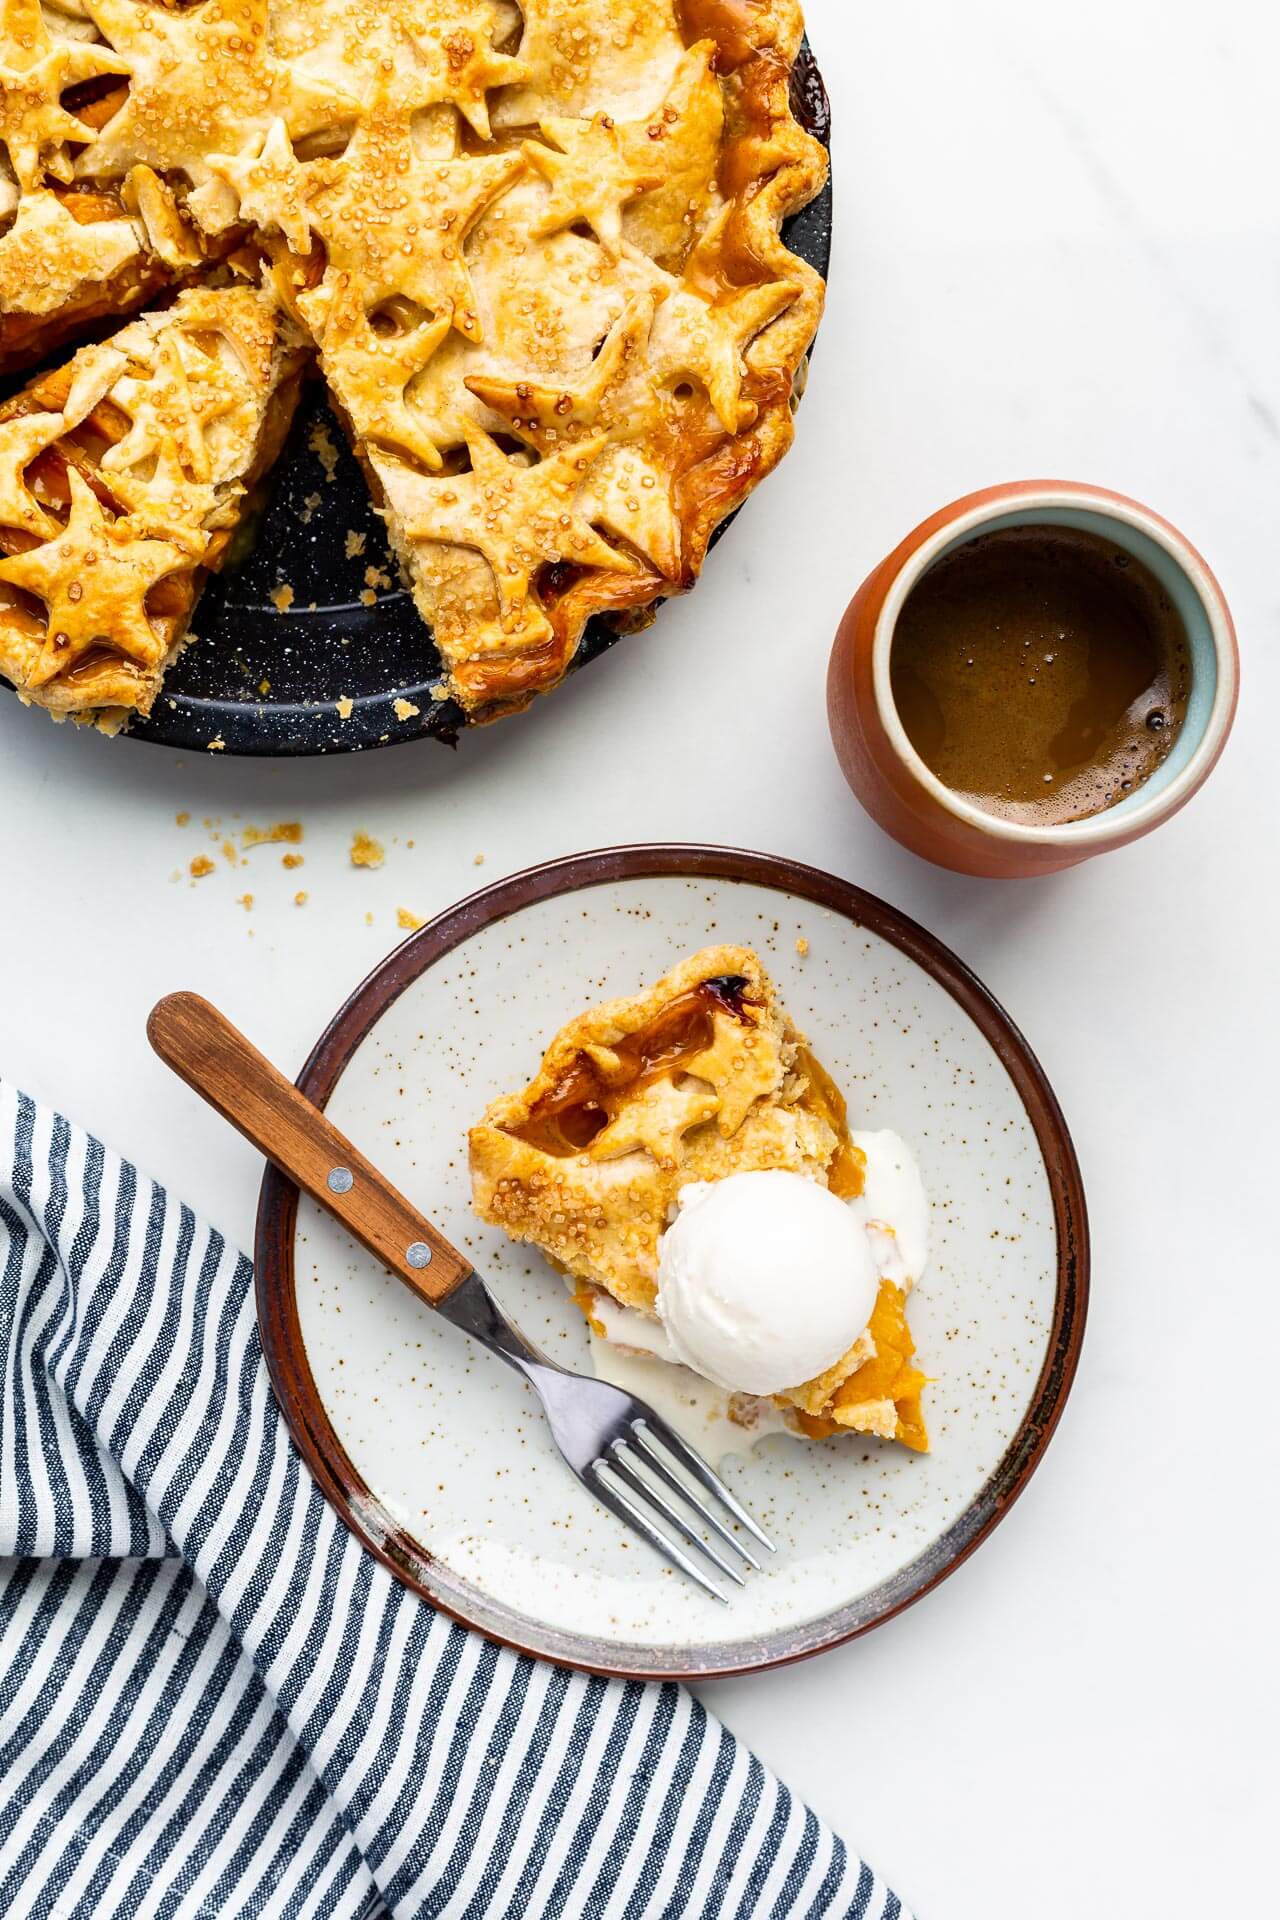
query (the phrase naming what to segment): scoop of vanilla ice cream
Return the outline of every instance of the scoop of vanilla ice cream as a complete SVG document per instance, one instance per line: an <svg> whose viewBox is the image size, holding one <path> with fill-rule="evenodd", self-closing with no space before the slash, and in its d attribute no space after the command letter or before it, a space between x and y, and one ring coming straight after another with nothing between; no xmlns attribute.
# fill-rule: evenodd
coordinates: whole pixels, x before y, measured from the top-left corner
<svg viewBox="0 0 1280 1920"><path fill-rule="evenodd" d="M767 1396L816 1378L847 1352L867 1326L877 1296L877 1272L865 1228L847 1204L815 1181L781 1170L737 1173L717 1182L693 1184L680 1190L678 1214L660 1243L657 1308L676 1359L728 1390Z"/></svg>

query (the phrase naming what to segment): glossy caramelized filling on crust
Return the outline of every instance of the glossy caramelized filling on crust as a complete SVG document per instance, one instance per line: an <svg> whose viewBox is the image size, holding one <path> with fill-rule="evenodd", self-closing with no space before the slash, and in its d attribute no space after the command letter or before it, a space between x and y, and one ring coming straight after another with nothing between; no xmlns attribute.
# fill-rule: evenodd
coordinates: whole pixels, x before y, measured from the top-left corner
<svg viewBox="0 0 1280 1920"><path fill-rule="evenodd" d="M611 1047L607 1066L602 1064L602 1050L577 1052L534 1105L526 1122L513 1129L518 1138L554 1157L566 1157L584 1151L616 1120L624 1107L642 1098L648 1087L668 1078L679 1088L688 1074L688 1061L707 1052L715 1040L715 1010L722 1009L742 1020L748 982L742 974L708 979L670 1001L642 1031L621 1035Z"/></svg>
<svg viewBox="0 0 1280 1920"><path fill-rule="evenodd" d="M773 467L791 442L794 378L821 314L822 281L781 244L780 224L821 189L826 155L792 117L789 76L804 28L797 0L193 0L179 7L156 0L4 0L0 8L0 370L27 365L72 333L218 268L262 265L288 314L309 335L443 661L443 691L479 720L519 706L563 677L592 614L640 625L656 601L695 583L713 529Z"/></svg>
<svg viewBox="0 0 1280 1920"><path fill-rule="evenodd" d="M496 1100L469 1136L473 1197L478 1213L517 1240L535 1243L574 1286L574 1299L598 1332L600 1293L643 1315L654 1311L660 1240L684 1185L774 1167L820 1179L843 1198L861 1193L865 1160L850 1136L843 1096L783 1012L757 956L746 948L716 947L690 956L645 993L590 1009L553 1039L535 1079L523 1090ZM867 1332L826 1374L774 1397L795 1430L816 1439L846 1430L874 1433L922 1451L929 1445L920 1403L925 1377L916 1367L903 1290L885 1279ZM737 1409L750 1425L752 1405L739 1395Z"/></svg>

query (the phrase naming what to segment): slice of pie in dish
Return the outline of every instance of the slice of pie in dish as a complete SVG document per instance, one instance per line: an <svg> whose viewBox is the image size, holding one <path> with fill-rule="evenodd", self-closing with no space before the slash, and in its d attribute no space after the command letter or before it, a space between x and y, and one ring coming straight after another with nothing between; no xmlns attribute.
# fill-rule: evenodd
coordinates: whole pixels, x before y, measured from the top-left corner
<svg viewBox="0 0 1280 1920"><path fill-rule="evenodd" d="M757 955L743 947L719 945L684 959L646 992L584 1011L555 1037L530 1085L495 1101L469 1135L473 1198L478 1214L516 1240L535 1244L566 1278L594 1336L620 1348L684 1363L726 1391L729 1417L748 1429L771 1423L816 1440L852 1430L928 1450L921 1398L927 1378L915 1364L906 1298L926 1259L927 1209L910 1154L895 1134L850 1132L843 1097L782 1009ZM787 1378L788 1355L804 1373Z"/></svg>
<svg viewBox="0 0 1280 1920"><path fill-rule="evenodd" d="M269 291L231 285L188 289L167 308L135 319L102 344L83 348L58 370L40 375L0 408L0 669L26 701L111 731L151 709L167 667L186 641L191 612L205 577L225 559L256 480L273 461L289 427L304 364L301 341Z"/></svg>

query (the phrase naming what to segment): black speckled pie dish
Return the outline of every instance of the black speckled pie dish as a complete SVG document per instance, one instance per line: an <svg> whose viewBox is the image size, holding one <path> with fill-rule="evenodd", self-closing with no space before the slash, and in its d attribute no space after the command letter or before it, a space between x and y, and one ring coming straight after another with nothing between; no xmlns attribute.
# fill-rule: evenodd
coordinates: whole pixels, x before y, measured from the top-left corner
<svg viewBox="0 0 1280 1920"><path fill-rule="evenodd" d="M150 716L131 725L127 738L201 750L220 737L227 755L291 756L360 751L429 736L452 742L467 720L460 706L432 695L442 670L430 633L400 580L362 474L327 403L323 383L315 382L304 396L283 453L268 478L265 510L247 559L208 581L192 622L193 639L168 673ZM831 251L832 193L829 181L821 194L782 228L787 245L826 278ZM820 75L806 44L796 62L792 87L793 111L807 130L829 145L830 112ZM598 616L586 628L572 671L597 658L621 637L608 619ZM286 584L293 601L282 611L271 598ZM338 711L339 699L353 703L345 720ZM365 578L370 566L387 584Z"/></svg>
<svg viewBox="0 0 1280 1920"><path fill-rule="evenodd" d="M893 908L839 879L783 859L726 849L648 845L585 854L517 874L451 908L388 956L332 1020L297 1084L466 1250L527 1334L571 1367L588 1367L586 1330L560 1279L540 1257L477 1221L469 1206L465 1132L495 1095L525 1083L551 1034L587 1004L650 983L679 957L713 941L756 947L791 1014L847 1094L854 1127L895 1129L915 1148L931 1203L931 1259L911 1298L933 1451L925 1457L860 1435L814 1445L780 1434L725 1462L724 1472L779 1544L778 1557L724 1608L701 1596L589 1499L556 1456L532 1393L498 1362L433 1315L272 1169L263 1179L256 1238L259 1323L271 1378L294 1438L327 1497L355 1535L417 1593L490 1637L540 1657L611 1676L706 1678L779 1666L863 1634L931 1591L983 1541L1023 1489L1048 1444L1073 1380L1085 1323L1089 1262L1086 1205L1071 1139L1046 1077L1010 1019L956 956Z"/></svg>

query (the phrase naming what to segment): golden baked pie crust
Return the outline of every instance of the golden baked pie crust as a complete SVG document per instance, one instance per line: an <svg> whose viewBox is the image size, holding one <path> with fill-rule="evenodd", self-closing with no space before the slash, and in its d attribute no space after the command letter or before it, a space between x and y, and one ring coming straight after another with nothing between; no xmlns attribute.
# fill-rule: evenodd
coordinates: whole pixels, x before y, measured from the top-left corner
<svg viewBox="0 0 1280 1920"><path fill-rule="evenodd" d="M278 452L291 418L303 364L303 346L269 294L246 287L200 287L181 292L171 307L130 321L106 342L83 348L58 370L34 379L0 409L0 670L24 698L60 717L88 718L109 732L151 708L167 667L188 636L188 620L205 575L220 564L253 485Z"/></svg>
<svg viewBox="0 0 1280 1920"><path fill-rule="evenodd" d="M713 530L773 467L791 441L795 378L821 314L822 280L781 243L781 223L821 189L826 154L794 121L788 88L803 25L797 0L218 0L175 7L153 0L0 0L0 366L19 367L89 321L120 314L254 246L267 257L276 295L310 334L442 659L446 692L477 720L521 706L564 676L592 614L642 624L654 602L695 582Z"/></svg>
<svg viewBox="0 0 1280 1920"><path fill-rule="evenodd" d="M479 1215L517 1240L533 1243L574 1285L574 1300L598 1332L598 1292L641 1314L654 1312L660 1241L682 1186L739 1172L781 1169L821 1180L846 1198L861 1192L864 1162L850 1140L841 1097L787 1017L757 956L747 948L720 945L684 959L648 991L588 1009L554 1037L532 1082L494 1101L469 1137L473 1201ZM816 1439L847 1430L893 1438L916 1450L928 1450L920 1397L926 1379L916 1366L902 1289L883 1281L868 1331L825 1375L773 1397L796 1430Z"/></svg>

